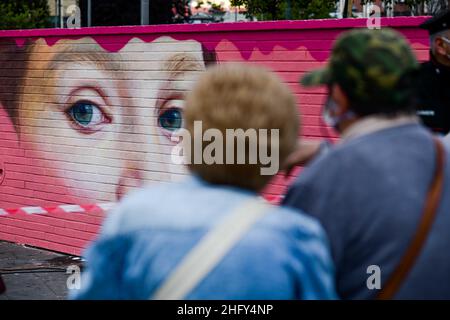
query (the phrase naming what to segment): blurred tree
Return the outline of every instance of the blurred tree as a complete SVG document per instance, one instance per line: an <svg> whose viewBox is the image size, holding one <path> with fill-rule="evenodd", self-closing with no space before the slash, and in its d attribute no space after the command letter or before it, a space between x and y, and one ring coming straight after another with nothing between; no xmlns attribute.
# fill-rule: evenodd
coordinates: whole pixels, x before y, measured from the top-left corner
<svg viewBox="0 0 450 320"><path fill-rule="evenodd" d="M232 0L231 3L232 6L246 6L248 14L256 17L260 20L278 20L284 18L284 13L281 6L283 0Z"/></svg>
<svg viewBox="0 0 450 320"><path fill-rule="evenodd" d="M110 26L133 25L140 25L141 7L141 0L91 0L92 12L91 20L92 26ZM149 24L165 24L172 23L173 12L172 11L173 3L177 3L180 1L162 0L149 0ZM82 14L82 26L87 26L87 14L88 0L80 0L79 3Z"/></svg>
<svg viewBox="0 0 450 320"><path fill-rule="evenodd" d="M312 19L329 18L331 13L336 7L336 0L231 0L231 6L245 6L248 11L248 15L257 17L260 20L283 20L288 15L290 19Z"/></svg>
<svg viewBox="0 0 450 320"><path fill-rule="evenodd" d="M172 21L175 23L184 23L188 22L192 14L190 7L190 0L172 0Z"/></svg>
<svg viewBox="0 0 450 320"><path fill-rule="evenodd" d="M0 5L0 29L19 29L42 28L52 27L51 26L49 10L47 0L1 0Z"/></svg>
<svg viewBox="0 0 450 320"><path fill-rule="evenodd" d="M394 7L395 4L403 4L407 5L411 10L412 15L420 15L429 14L433 15L438 13L444 10L450 9L450 0L383 0L383 4L389 6ZM365 4L371 2L371 0L361 0L361 4ZM425 12L425 4L427 7L427 12Z"/></svg>
<svg viewBox="0 0 450 320"><path fill-rule="evenodd" d="M149 14L150 20L150 24L168 24L172 23L172 11L171 2L167 0L150 0L150 9L149 7L150 12Z"/></svg>
<svg viewBox="0 0 450 320"><path fill-rule="evenodd" d="M140 25L140 0L117 0L113 1L107 0L91 0L91 10L92 14L91 19L92 26L109 26L132 25ZM83 26L86 26L87 20L84 16L85 12L87 14L88 1L85 0L80 1L80 6L82 13L82 22Z"/></svg>
<svg viewBox="0 0 450 320"><path fill-rule="evenodd" d="M199 9L204 5L204 1L203 0L199 0L201 1L198 1L196 7L195 5L195 9Z"/></svg>
<svg viewBox="0 0 450 320"><path fill-rule="evenodd" d="M292 15L294 19L322 19L330 17L330 13L335 11L336 7L336 0L291 0L292 11Z"/></svg>
<svg viewBox="0 0 450 320"><path fill-rule="evenodd" d="M210 9L211 11L222 12L224 11L224 7L223 9L222 5L209 2L211 5L211 9Z"/></svg>

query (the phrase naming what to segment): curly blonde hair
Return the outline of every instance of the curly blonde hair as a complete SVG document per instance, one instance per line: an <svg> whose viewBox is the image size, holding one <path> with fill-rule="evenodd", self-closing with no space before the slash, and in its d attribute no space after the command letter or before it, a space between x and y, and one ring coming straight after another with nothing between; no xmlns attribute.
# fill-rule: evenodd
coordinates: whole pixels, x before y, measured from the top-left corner
<svg viewBox="0 0 450 320"><path fill-rule="evenodd" d="M268 133L273 129L279 129L279 163L283 163L285 159L295 148L299 130L299 117L295 99L289 88L273 73L262 68L243 64L223 64L208 69L199 79L193 89L186 98L185 117L185 127L191 136L191 154L194 155L194 121L202 121L202 133L209 129L218 129L226 140L226 129L257 129L267 129ZM262 175L260 170L263 166L259 161L255 164L236 164L236 160L233 164L217 164L191 163L187 165L193 173L210 183L231 185L259 192L271 179L271 175ZM258 141L258 149L267 146L271 150L271 138L264 142ZM249 141L245 141L246 153L249 149ZM203 141L202 146L202 152L208 144ZM227 150L224 142L224 156ZM236 158L236 149L234 154Z"/></svg>

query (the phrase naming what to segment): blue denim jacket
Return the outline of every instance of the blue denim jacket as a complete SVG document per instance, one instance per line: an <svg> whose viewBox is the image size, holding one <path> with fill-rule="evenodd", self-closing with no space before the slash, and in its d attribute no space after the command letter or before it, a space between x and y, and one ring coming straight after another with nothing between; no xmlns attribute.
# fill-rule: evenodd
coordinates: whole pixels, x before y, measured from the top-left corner
<svg viewBox="0 0 450 320"><path fill-rule="evenodd" d="M71 297L77 299L148 299L173 269L210 228L236 207L257 194L235 188L208 184L197 178L189 177L183 183L151 186L133 193L125 199L107 219L100 236L86 252L87 268L81 280L81 289L72 293ZM199 284L185 299L335 299L333 267L324 231L314 219L287 208L274 207L267 215L255 224L245 236Z"/></svg>

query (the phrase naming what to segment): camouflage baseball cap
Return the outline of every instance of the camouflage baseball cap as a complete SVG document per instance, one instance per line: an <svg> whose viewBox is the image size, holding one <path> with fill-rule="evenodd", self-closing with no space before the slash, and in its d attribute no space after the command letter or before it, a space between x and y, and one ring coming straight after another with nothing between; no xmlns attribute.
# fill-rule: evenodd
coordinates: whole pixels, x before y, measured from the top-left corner
<svg viewBox="0 0 450 320"><path fill-rule="evenodd" d="M346 32L340 36L334 45L330 59L325 68L313 71L307 74L300 81L305 86L313 86L337 83L353 98L361 102L370 101L374 97L381 98L386 97L392 101L404 99L406 94L396 87L400 80L411 72L418 69L419 65L410 47L404 37L394 30L386 28L380 30L358 29Z"/></svg>

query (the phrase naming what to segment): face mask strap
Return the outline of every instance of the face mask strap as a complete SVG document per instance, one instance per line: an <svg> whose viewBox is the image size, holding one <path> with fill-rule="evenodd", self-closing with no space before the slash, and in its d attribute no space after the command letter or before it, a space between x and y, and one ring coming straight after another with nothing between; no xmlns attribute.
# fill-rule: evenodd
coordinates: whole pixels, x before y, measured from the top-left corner
<svg viewBox="0 0 450 320"><path fill-rule="evenodd" d="M443 36L439 37L443 40L445 40L443 41L450 45L450 41L446 36Z"/></svg>
<svg viewBox="0 0 450 320"><path fill-rule="evenodd" d="M450 46L450 39L449 39L445 36L440 36L440 37L446 44ZM450 55L448 52L446 55L448 59L450 59Z"/></svg>
<svg viewBox="0 0 450 320"><path fill-rule="evenodd" d="M332 95L328 95L328 97L324 105L323 110L323 118L326 124L332 127L336 130L338 131L339 124L346 120L348 120L353 118L357 115L352 111L350 111L350 110L339 116L331 116L330 111L336 110L337 106L337 104L331 96Z"/></svg>

